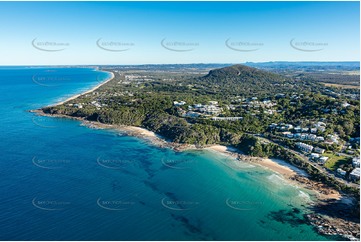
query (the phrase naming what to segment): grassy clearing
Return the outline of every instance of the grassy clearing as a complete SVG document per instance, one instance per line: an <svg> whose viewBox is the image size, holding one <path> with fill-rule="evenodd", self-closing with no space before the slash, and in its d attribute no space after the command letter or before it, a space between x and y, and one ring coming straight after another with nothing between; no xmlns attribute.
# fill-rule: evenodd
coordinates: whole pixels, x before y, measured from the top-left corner
<svg viewBox="0 0 361 242"><path fill-rule="evenodd" d="M335 154L327 152L322 155L325 156L329 157L329 158L324 165L327 168L333 171L335 171L340 165L349 163L350 162L350 158L345 156L339 156Z"/></svg>

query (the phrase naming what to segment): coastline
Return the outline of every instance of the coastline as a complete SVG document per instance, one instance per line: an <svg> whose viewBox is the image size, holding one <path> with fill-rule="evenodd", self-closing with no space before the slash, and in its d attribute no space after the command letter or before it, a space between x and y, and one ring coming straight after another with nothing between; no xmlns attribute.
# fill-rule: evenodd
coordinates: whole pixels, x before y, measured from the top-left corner
<svg viewBox="0 0 361 242"><path fill-rule="evenodd" d="M163 148L169 148L175 151L180 152L188 150L208 150L232 157L242 162L248 162L281 175L291 185L308 190L310 194L315 195L316 201L312 201L312 205L317 204L327 204L336 201L340 201L350 199L345 197L337 191L319 182L316 182L309 179L307 173L302 170L297 168L282 160L249 156L242 153L235 148L222 145L209 145L201 147L193 145L176 143L167 141L162 137L151 131L141 127L121 125L104 124L96 121L88 121L83 118L57 114L48 114L43 112L42 108L30 111L38 115L43 116L72 119L80 121L85 126L96 129L112 129L128 135L140 138L149 142L153 145ZM307 221L311 224L322 234L339 234L345 236L350 233L338 233L339 227L343 231L350 232L347 228L350 224L341 218L335 218L329 217L326 212L326 216L320 216L316 214L307 214ZM114 73L110 71L111 77L94 87L82 93L73 96L63 101L50 105L51 106L61 105L78 97L92 92L114 79ZM331 228L326 230L320 225L320 221L327 224L335 224ZM360 227L358 223L352 227L356 226Z"/></svg>
<svg viewBox="0 0 361 242"><path fill-rule="evenodd" d="M280 164L281 160L272 159L268 158L253 157L247 156L241 153L236 149L232 147L230 147L219 145L213 145L211 146L204 149L206 149L225 154L234 158L240 159L244 162L249 162L263 167L278 173L287 178L288 178L299 173L295 171L298 168L286 166Z"/></svg>
<svg viewBox="0 0 361 242"><path fill-rule="evenodd" d="M319 183L309 180L306 172L282 160L278 159L247 156L237 149L233 147L222 145L210 145L199 147L193 145L176 143L167 141L161 136L151 131L144 128L135 126L119 125L106 124L95 121L89 121L82 118L69 116L60 114L47 114L38 109L30 111L37 114L37 115L51 117L64 118L76 120L81 122L83 126L94 129L111 129L127 135L137 137L150 143L151 144L161 148L169 148L177 152L181 152L189 150L206 150L231 157L242 162L246 162L271 171L280 175L285 178L288 183L297 187L303 188L308 190L316 196L317 200L324 202L327 200L340 199L341 195L338 191L327 187Z"/></svg>
<svg viewBox="0 0 361 242"><path fill-rule="evenodd" d="M302 188L309 190L312 194L316 196L317 200L323 202L327 200L338 200L342 198L341 194L337 191L331 188L329 188L320 183L315 182L308 179L308 174L304 171L290 164L283 160L273 158L255 157L249 156L242 153L238 150L234 148L220 145L212 145L203 149L215 151L234 158L243 162L247 162L253 165L269 170L280 175L285 178L288 183L297 187Z"/></svg>
<svg viewBox="0 0 361 242"><path fill-rule="evenodd" d="M54 106L61 105L67 102L75 99L83 95L88 94L94 91L103 85L111 81L115 76L113 72L107 71L103 71L101 72L106 72L110 74L111 76L104 81L100 83L92 88L86 91L79 94L77 94L66 99L66 100L58 102L59 103L52 104L49 106Z"/></svg>
<svg viewBox="0 0 361 242"><path fill-rule="evenodd" d="M79 117L75 117L59 114L47 114L43 112L41 108L29 111L35 113L38 115L43 116L73 119L82 122L82 125L96 129L112 129L131 136L137 137L150 142L150 143L159 147L172 149L175 151L180 152L188 150L206 150L216 152L239 160L243 162L248 162L272 171L284 177L290 184L305 188L315 193L318 200L323 201L330 199L340 199L342 195L335 190L330 188L323 189L319 190L320 186L315 186L319 189L315 189L314 184L315 182L310 181L307 177L307 173L300 169L282 160L249 156L244 154L236 148L222 145L209 145L201 147L198 147L194 145L176 143L167 141L159 135L151 131L141 127L122 125L118 125L106 124L95 121L89 121ZM70 97L63 101L48 106L58 106L75 99L83 95L93 92L102 86L114 79L115 75L112 71L103 71L111 74L111 76L103 82L83 92Z"/></svg>

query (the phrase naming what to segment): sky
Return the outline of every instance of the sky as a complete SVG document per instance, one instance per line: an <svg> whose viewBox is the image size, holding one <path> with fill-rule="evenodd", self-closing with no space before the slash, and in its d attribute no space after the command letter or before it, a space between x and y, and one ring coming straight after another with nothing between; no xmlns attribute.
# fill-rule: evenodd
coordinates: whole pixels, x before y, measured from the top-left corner
<svg viewBox="0 0 361 242"><path fill-rule="evenodd" d="M360 2L0 2L0 65L97 65L158 64L203 63L233 63L279 61L360 61Z"/></svg>

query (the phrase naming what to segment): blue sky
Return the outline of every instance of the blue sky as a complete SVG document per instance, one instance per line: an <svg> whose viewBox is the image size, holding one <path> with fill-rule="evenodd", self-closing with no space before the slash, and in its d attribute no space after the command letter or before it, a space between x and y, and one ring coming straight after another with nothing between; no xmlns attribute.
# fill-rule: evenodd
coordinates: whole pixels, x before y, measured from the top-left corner
<svg viewBox="0 0 361 242"><path fill-rule="evenodd" d="M360 49L359 2L0 2L0 65L63 65L86 64L152 64L175 63L232 63L274 61L359 61Z"/></svg>

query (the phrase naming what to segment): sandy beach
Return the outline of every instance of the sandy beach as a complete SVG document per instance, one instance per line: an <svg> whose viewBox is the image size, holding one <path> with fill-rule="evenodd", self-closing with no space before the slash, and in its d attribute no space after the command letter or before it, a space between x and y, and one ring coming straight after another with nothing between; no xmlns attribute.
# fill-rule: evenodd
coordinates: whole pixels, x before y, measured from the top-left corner
<svg viewBox="0 0 361 242"><path fill-rule="evenodd" d="M79 97L80 96L90 93L94 91L103 85L107 83L112 80L115 76L113 72L108 72L108 71L106 72L111 74L111 77L109 78L103 82L88 90L82 93L78 94L75 95L63 101L56 103L50 106L54 106L61 105L67 102L75 99ZM104 70L103 72L105 72Z"/></svg>
<svg viewBox="0 0 361 242"><path fill-rule="evenodd" d="M285 164L279 164L283 162L280 160L266 158L254 157L246 156L236 149L232 147L229 147L221 145L215 145L205 148L211 150L222 153L226 155L229 155L235 158L237 158L243 161L248 162L264 167L280 174L288 178L295 175L300 174L300 170L295 167L287 166L283 165ZM285 163L284 160L283 163Z"/></svg>
<svg viewBox="0 0 361 242"><path fill-rule="evenodd" d="M56 114L54 115L43 113L42 110L32 110L31 112L37 113L38 115L45 116L63 118L69 118L81 121L84 126L97 129L112 129L131 136L138 137L148 142L153 145L164 148L169 148L179 152L190 150L207 150L215 152L241 160L241 161L250 163L272 171L284 177L291 184L312 191L320 201L324 201L330 199L340 199L341 195L339 192L326 186L321 183L315 182L309 179L306 172L282 160L249 156L244 154L236 148L222 145L212 145L201 147L197 147L194 145L184 144L180 144L167 141L159 135L142 127L119 125L105 124L94 121L89 121L82 118Z"/></svg>
<svg viewBox="0 0 361 242"><path fill-rule="evenodd" d="M272 171L282 176L287 179L290 184L310 190L314 193L319 200L324 201L330 199L341 199L341 194L337 191L331 188L329 188L321 183L315 182L308 179L308 174L304 171L290 164L283 160L258 157L254 157L242 154L243 153L233 147L229 147L221 145L213 145L205 148L203 148L224 154L240 160L244 162L248 162L254 165L257 165L261 167Z"/></svg>

